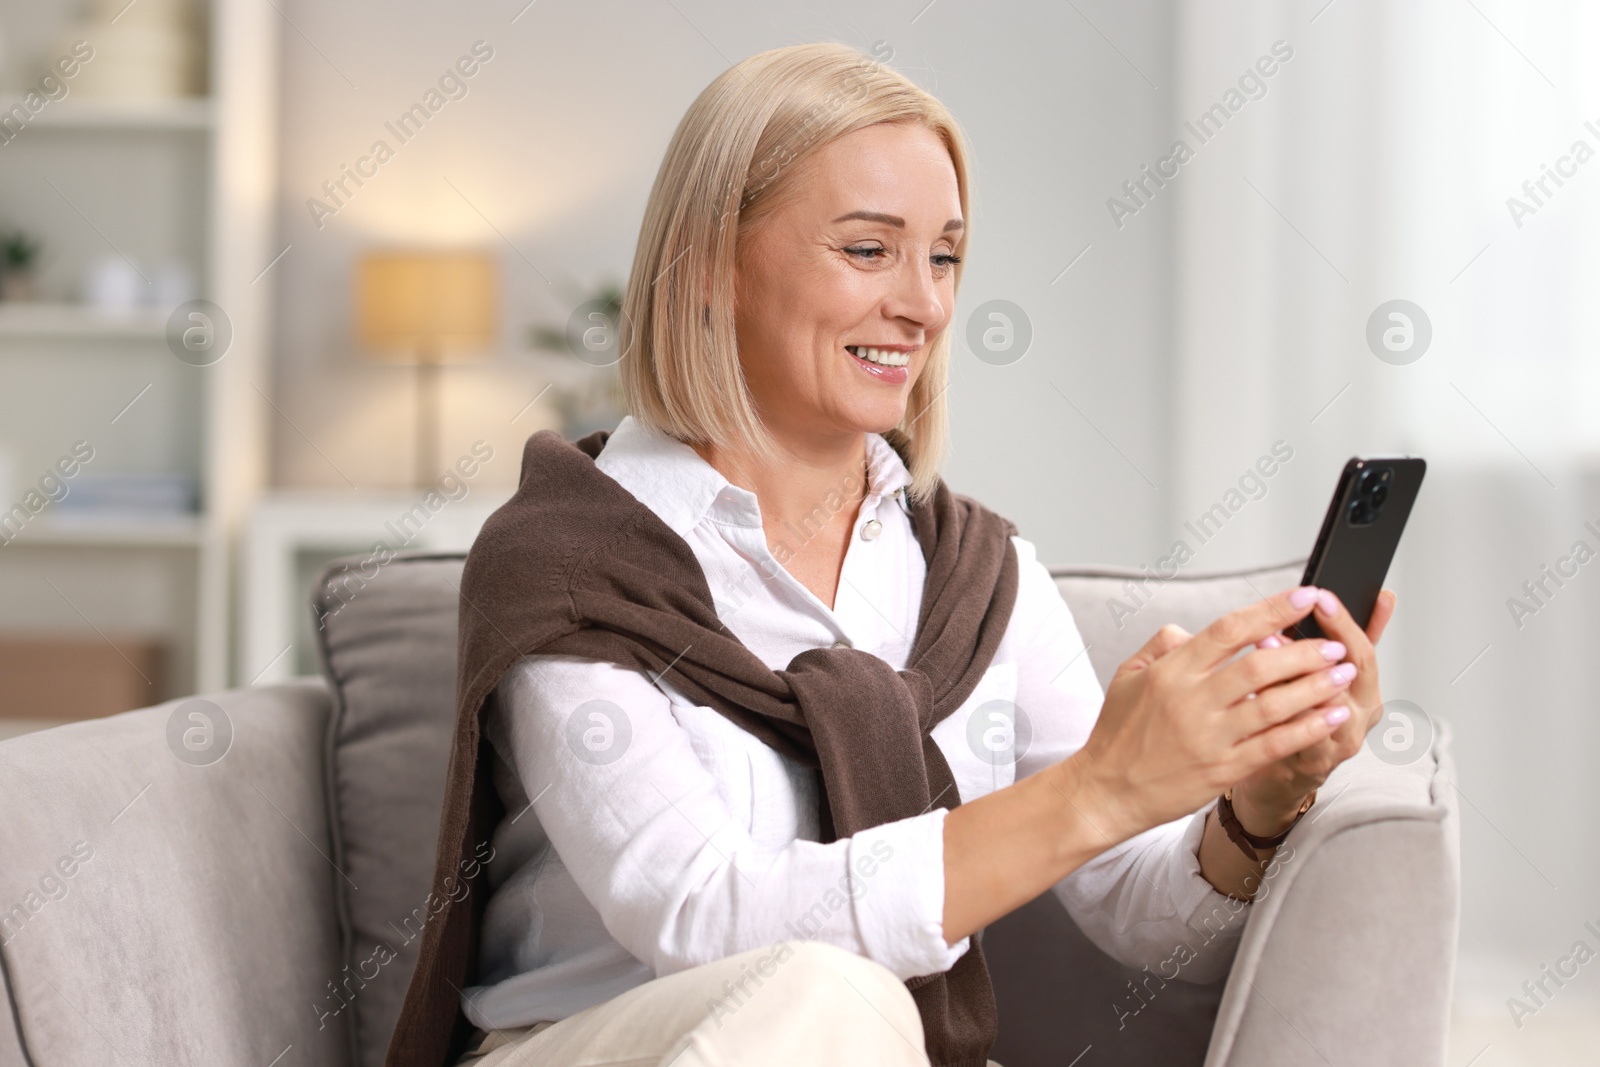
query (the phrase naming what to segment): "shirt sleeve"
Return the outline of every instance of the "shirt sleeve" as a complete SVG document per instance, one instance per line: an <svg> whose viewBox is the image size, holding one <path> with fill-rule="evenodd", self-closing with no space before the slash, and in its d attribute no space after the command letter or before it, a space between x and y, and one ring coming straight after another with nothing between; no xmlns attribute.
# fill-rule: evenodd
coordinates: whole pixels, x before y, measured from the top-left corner
<svg viewBox="0 0 1600 1067"><path fill-rule="evenodd" d="M1200 873L1198 853L1207 808L1149 830L1099 854L1052 887L1055 894L1087 937L1106 953L1126 965L1161 971L1164 977L1204 983L1224 975L1232 964L1248 905L1216 890ZM1071 613L1031 543L1018 537L1019 590L1009 635L1018 638L1016 703L1032 724L1032 741L1015 766L1018 780L1071 756L1084 745L1098 716L1104 693Z"/></svg>
<svg viewBox="0 0 1600 1067"><path fill-rule="evenodd" d="M698 740L676 720L673 698L639 672L608 663L565 656L527 656L511 668L501 682L485 731L525 788L538 819L578 886L617 942L661 976L782 940L820 940L874 959L903 979L946 970L968 949L969 938L947 946L943 933L943 808L871 828L829 844L797 837L784 843L759 840L734 816L722 787L695 749ZM753 803L780 806L793 800L766 788L754 790ZM746 762L744 775L754 779L754 765Z"/></svg>

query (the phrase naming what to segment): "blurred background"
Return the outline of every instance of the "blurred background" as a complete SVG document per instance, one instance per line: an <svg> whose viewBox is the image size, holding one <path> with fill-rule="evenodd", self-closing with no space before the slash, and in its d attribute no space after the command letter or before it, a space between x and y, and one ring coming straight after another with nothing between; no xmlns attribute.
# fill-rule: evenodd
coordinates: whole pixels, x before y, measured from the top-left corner
<svg viewBox="0 0 1600 1067"><path fill-rule="evenodd" d="M0 3L0 585L0 736L200 692L317 671L306 583L327 558L421 547L462 548L516 483L522 441L541 428L575 436L617 422L614 321L649 186L677 119L711 78L746 55L783 44L836 39L893 65L945 101L973 145L972 237L953 337L951 484L1014 519L1048 563L1158 566L1183 542L1185 573L1282 562L1308 553L1339 469L1350 455L1424 455L1430 472L1390 579L1400 610L1381 648L1385 696L1409 704L1408 730L1450 722L1461 776L1464 899L1453 1064L1591 1063L1600 1041L1600 965L1584 966L1535 1007L1522 987L1578 950L1600 951L1600 668L1600 357L1594 296L1600 277L1600 77L1590 55L1600 24L1592 4L1500 0L1070 3L471 0L447 5L416 0L5 0ZM1158 582L1119 610L1160 602ZM1280 461L1267 479L1249 473L1267 455Z"/></svg>

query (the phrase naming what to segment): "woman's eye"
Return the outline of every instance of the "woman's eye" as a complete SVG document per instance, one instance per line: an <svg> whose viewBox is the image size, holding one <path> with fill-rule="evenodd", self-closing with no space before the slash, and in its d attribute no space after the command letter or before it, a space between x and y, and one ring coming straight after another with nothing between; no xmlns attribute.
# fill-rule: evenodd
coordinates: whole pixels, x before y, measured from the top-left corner
<svg viewBox="0 0 1600 1067"><path fill-rule="evenodd" d="M869 261L886 254L888 250L881 247L855 246L845 248L844 252L857 257ZM944 270L962 262L961 257L953 253L935 253L929 259L937 269Z"/></svg>

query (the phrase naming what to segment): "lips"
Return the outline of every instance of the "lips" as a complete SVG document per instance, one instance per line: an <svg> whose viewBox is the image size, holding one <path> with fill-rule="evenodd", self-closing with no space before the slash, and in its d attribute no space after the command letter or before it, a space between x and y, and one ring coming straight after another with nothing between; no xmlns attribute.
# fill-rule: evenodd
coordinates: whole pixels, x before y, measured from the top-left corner
<svg viewBox="0 0 1600 1067"><path fill-rule="evenodd" d="M846 351L852 356L852 363L866 373L884 384L903 385L909 381L909 365L911 353L863 346L846 346Z"/></svg>
<svg viewBox="0 0 1600 1067"><path fill-rule="evenodd" d="M856 345L846 346L846 350L859 359L886 367L903 367L908 365L910 361L910 352Z"/></svg>

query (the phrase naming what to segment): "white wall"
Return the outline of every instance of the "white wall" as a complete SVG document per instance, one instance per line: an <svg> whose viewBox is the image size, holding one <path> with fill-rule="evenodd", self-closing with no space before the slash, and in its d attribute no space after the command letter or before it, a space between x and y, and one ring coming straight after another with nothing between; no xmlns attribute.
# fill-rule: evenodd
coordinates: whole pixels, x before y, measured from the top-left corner
<svg viewBox="0 0 1600 1067"><path fill-rule="evenodd" d="M991 8L951 2L917 5L833 1L802 7L725 2L576 4L540 0L513 22L521 2L463 5L358 0L332 5L297 0L283 6L297 32L285 33L280 245L293 246L268 276L278 290L275 478L282 485L366 488L402 484L410 469L411 384L407 369L364 364L350 341L350 280L355 254L371 245L420 241L481 242L501 253L507 294L507 350L495 362L448 374L447 459L482 435L501 453L493 475L509 487L522 439L556 418L542 403L512 425L510 420L546 382L519 340L529 322L564 323L575 301L558 289L565 274L585 284L604 276L625 279L649 186L672 130L695 94L732 62L768 47L831 38L867 50L880 40L894 49L893 63L950 105L975 147L974 235L955 330L978 303L1000 297L1022 306L1036 330L1032 350L1014 366L990 367L960 347L951 395L955 429L949 480L1014 519L1049 561L1142 561L1161 543L1167 473L1168 218L1115 231L1102 201L1166 134L1166 86L1155 76L1171 58L1165 5L1079 4L1115 48L1066 5L1016 5L998 19ZM304 203L379 136L450 64L480 38L495 50L462 100L450 102L319 230Z"/></svg>
<svg viewBox="0 0 1600 1067"><path fill-rule="evenodd" d="M1583 137L1593 153L1600 139L1583 124L1600 115L1600 94L1588 49L1599 27L1593 5L1353 2L1198 0L1181 8L1179 116L1195 116L1274 40L1296 49L1265 98L1248 104L1185 170L1178 193L1174 440L1184 514L1205 508L1247 457L1278 437L1294 442L1297 456L1266 496L1232 519L1203 565L1229 565L1305 551L1337 473L1349 455L1421 454L1430 470L1388 583L1399 592L1399 611L1379 650L1385 699L1412 701L1453 729L1462 822L1463 912L1457 1000L1490 1023L1454 1063L1494 1042L1493 1062L1548 1062L1533 1044L1563 1014L1600 1018L1600 982L1571 981L1534 1021L1515 1022L1506 1004L1520 989L1589 935L1600 892L1600 785L1590 769L1597 745L1595 641L1600 582L1574 566L1533 618L1514 619L1507 602L1584 539L1593 554L1600 522L1598 329L1590 296L1600 282L1598 166L1576 168L1533 217L1513 217L1506 200ZM1369 349L1365 327L1375 308L1397 297L1419 304L1432 323L1432 344L1413 363L1389 364Z"/></svg>

